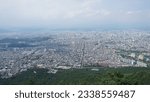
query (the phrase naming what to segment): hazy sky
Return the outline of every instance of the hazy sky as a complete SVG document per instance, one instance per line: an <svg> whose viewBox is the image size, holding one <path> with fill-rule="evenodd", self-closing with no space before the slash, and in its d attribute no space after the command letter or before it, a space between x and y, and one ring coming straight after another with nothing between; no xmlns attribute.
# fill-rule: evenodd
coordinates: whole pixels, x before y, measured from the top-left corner
<svg viewBox="0 0 150 102"><path fill-rule="evenodd" d="M94 26L115 24L128 25L149 25L150 21L150 0L0 0L0 26L1 28L6 27L44 27L61 28L82 27L90 27Z"/></svg>

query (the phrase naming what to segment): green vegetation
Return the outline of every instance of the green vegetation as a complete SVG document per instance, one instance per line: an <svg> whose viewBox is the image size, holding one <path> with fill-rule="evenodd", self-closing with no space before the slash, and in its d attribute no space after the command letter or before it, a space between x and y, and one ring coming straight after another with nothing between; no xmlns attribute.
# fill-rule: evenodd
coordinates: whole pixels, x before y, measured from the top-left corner
<svg viewBox="0 0 150 102"><path fill-rule="evenodd" d="M36 69L38 68L33 69L29 69L28 71L20 73L10 78L6 79L0 79L0 84L10 85L137 85L135 84L144 85L150 85L150 68L137 68L133 67L117 68L99 68L99 71L94 71L90 70L93 69L89 67L89 68L78 69L60 70L55 74L50 74L46 72L49 70L45 69ZM95 66L94 68L96 68Z"/></svg>

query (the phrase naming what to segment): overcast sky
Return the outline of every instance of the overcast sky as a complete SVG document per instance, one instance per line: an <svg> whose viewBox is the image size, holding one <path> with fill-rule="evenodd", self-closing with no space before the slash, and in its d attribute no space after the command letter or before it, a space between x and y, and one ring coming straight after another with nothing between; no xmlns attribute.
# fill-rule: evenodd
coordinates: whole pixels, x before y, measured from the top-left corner
<svg viewBox="0 0 150 102"><path fill-rule="evenodd" d="M105 25L115 24L128 25L148 25L150 22L150 0L0 0L0 27L45 27L60 28L83 27Z"/></svg>

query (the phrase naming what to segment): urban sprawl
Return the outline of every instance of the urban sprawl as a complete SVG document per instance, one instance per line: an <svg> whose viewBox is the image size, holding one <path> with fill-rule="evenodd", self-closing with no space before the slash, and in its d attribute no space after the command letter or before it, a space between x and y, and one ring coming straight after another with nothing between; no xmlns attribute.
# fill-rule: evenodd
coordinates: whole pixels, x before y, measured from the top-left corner
<svg viewBox="0 0 150 102"><path fill-rule="evenodd" d="M115 68L120 67L126 67L130 66L135 67L148 67L150 64L150 32L146 31L103 31L75 32L71 32L53 32L47 33L43 32L39 33L40 32L34 33L22 33L14 32L8 33L4 32L0 34L0 76L3 78L7 78L11 77L16 74L27 70L31 68L44 68L49 70L48 73L56 73L60 69L82 68L87 67L111 67ZM97 70L96 68L92 70Z"/></svg>

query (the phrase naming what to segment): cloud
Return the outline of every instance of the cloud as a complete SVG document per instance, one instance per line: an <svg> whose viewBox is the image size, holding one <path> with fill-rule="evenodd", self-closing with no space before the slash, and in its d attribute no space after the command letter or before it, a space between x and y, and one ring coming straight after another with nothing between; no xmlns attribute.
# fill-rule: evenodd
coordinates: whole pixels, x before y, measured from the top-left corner
<svg viewBox="0 0 150 102"><path fill-rule="evenodd" d="M92 24L92 25L101 23L106 24L110 22L126 23L133 22L149 22L149 16L150 8L148 5L150 1L146 0L126 0L122 1L118 0L0 0L0 26L37 26L37 25L41 26L45 25L46 26L55 26L53 25L62 26L66 26L66 24L70 25L71 26L77 23L83 23L83 25L86 25L87 23Z"/></svg>

